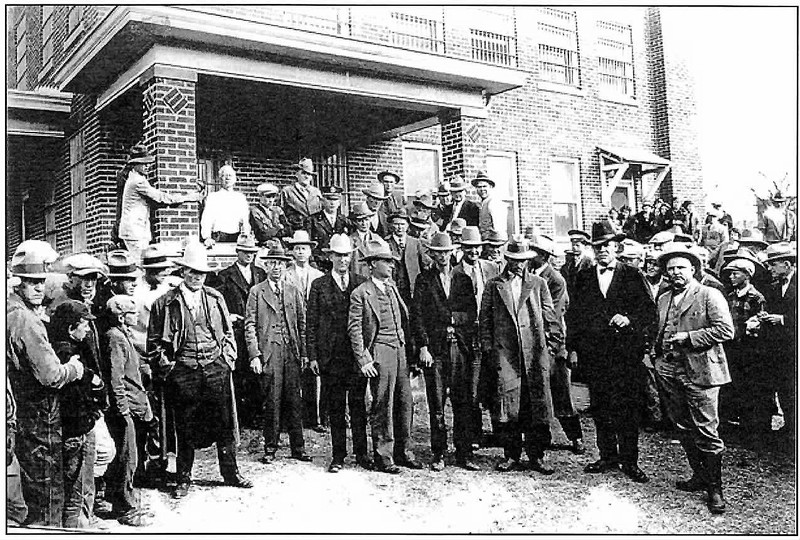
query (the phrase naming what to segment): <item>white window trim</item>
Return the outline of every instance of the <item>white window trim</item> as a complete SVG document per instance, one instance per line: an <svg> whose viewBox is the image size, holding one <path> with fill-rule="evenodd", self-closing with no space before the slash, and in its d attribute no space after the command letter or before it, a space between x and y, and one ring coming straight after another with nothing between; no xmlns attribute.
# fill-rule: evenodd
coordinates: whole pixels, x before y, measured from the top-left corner
<svg viewBox="0 0 800 540"><path fill-rule="evenodd" d="M442 145L438 144L433 144L418 142L404 142L402 144L401 167L405 168L405 153L407 149L414 150L433 150L437 151L438 161L438 168L439 184L444 180L443 169ZM406 197L413 197L415 193L407 193L408 186L404 181L403 186L404 193ZM438 186L434 186L433 190L436 190Z"/></svg>
<svg viewBox="0 0 800 540"><path fill-rule="evenodd" d="M511 183L511 196L514 203L512 206L513 216L513 230L514 234L519 234L521 229L520 218L519 180L518 161L517 152L513 151L495 150L487 150L487 157L493 156L496 157L512 158L512 168L515 172L515 179Z"/></svg>
<svg viewBox="0 0 800 540"><path fill-rule="evenodd" d="M581 162L580 158L569 156L557 156L551 156L548 162L548 182L551 182L550 169L550 165L555 162L566 163L570 164L576 167L577 171L577 202L576 214L578 218L577 228L581 230L585 230L583 226L584 224L582 201L583 198L581 176ZM555 237L556 228L555 223L555 216L552 210L552 205L557 203L566 204L570 202L566 201L558 201L554 199L551 185L551 218L554 235L554 241L562 243L568 240L568 237Z"/></svg>

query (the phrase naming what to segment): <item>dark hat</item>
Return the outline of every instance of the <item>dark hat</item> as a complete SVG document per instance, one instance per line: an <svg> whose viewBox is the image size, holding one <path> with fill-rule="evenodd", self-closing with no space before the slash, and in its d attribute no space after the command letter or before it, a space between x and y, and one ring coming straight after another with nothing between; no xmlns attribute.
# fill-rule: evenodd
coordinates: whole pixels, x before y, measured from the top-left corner
<svg viewBox="0 0 800 540"><path fill-rule="evenodd" d="M51 320L54 321L64 322L66 329L78 323L81 319L92 320L97 319L91 312L87 304L76 300L68 299L58 305L54 311Z"/></svg>
<svg viewBox="0 0 800 540"><path fill-rule="evenodd" d="M785 202L787 199L782 193L780 190L776 190L774 194L771 196L771 200L775 202Z"/></svg>
<svg viewBox="0 0 800 540"><path fill-rule="evenodd" d="M388 221L391 222L396 219L402 219L406 220L410 225L411 220L406 209L404 208L400 208L395 212L391 213L388 217Z"/></svg>
<svg viewBox="0 0 800 540"><path fill-rule="evenodd" d="M450 184L448 181L444 181L439 185L438 190L436 193L439 197L449 196L450 194Z"/></svg>
<svg viewBox="0 0 800 540"><path fill-rule="evenodd" d="M167 254L159 244L153 244L155 245L150 245L145 248L142 253L142 267L146 269L159 269L170 268L174 266L174 263L167 258Z"/></svg>
<svg viewBox="0 0 800 540"><path fill-rule="evenodd" d="M535 254L530 247L528 239L521 236L516 236L508 243L504 254L505 258L512 260L528 260L533 258Z"/></svg>
<svg viewBox="0 0 800 540"><path fill-rule="evenodd" d="M329 198L338 199L343 192L342 188L336 185L332 184L328 184L321 187L320 190L322 194L325 198Z"/></svg>
<svg viewBox="0 0 800 540"><path fill-rule="evenodd" d="M463 177L459 175L456 175L450 179L449 190L452 192L463 191L467 189L467 185Z"/></svg>
<svg viewBox="0 0 800 540"><path fill-rule="evenodd" d="M137 144L130 148L128 160L128 163L152 163L155 161L155 157L151 155L147 148L143 145Z"/></svg>
<svg viewBox="0 0 800 540"><path fill-rule="evenodd" d="M396 184L400 182L400 177L395 173L388 171L383 171L377 174L377 179L381 182L386 182L391 181Z"/></svg>
<svg viewBox="0 0 800 540"><path fill-rule="evenodd" d="M484 239L484 243L496 247L500 247L504 245L508 242L508 238L502 234L498 231L493 230L488 233ZM462 239L463 242L463 236Z"/></svg>
<svg viewBox="0 0 800 540"><path fill-rule="evenodd" d="M258 257L261 259L268 259L281 260L287 262L292 260L291 256L288 255L280 242L275 242L269 249L260 253Z"/></svg>
<svg viewBox="0 0 800 540"><path fill-rule="evenodd" d="M609 222L605 220L602 221L596 222L592 225L592 235L591 242L593 246L601 246L611 241L620 241L626 236L620 233L616 233Z"/></svg>
<svg viewBox="0 0 800 540"><path fill-rule="evenodd" d="M582 241L587 244L590 244L591 237L588 233L582 230L576 229L572 229L568 231L568 235L570 239L578 239Z"/></svg>
<svg viewBox="0 0 800 540"><path fill-rule="evenodd" d="M478 182L483 181L488 182L493 188L497 184L490 178L488 176L484 171L479 171L476 176L472 181L472 185L475 186Z"/></svg>
<svg viewBox="0 0 800 540"><path fill-rule="evenodd" d="M128 251L119 249L108 252L107 257L107 264L109 269L108 278L138 278L141 274L132 256Z"/></svg>
<svg viewBox="0 0 800 540"><path fill-rule="evenodd" d="M461 240L461 246L483 246L486 242L482 239L478 226L468 226L463 229Z"/></svg>
<svg viewBox="0 0 800 540"><path fill-rule="evenodd" d="M452 240L449 234L441 232L438 232L432 236L428 249L434 251L450 251L454 250L457 246L453 244Z"/></svg>

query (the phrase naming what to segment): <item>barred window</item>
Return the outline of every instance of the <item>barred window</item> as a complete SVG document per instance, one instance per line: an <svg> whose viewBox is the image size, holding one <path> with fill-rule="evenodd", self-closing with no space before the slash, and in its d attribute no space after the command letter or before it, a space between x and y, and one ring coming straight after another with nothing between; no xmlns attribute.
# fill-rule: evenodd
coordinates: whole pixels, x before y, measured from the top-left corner
<svg viewBox="0 0 800 540"><path fill-rule="evenodd" d="M514 10L506 7L472 7L472 18L475 22L470 29L471 51L473 60L505 66L515 67L517 63L517 45Z"/></svg>
<svg viewBox="0 0 800 540"><path fill-rule="evenodd" d="M635 97L635 84L634 80L632 31L630 26L606 21L597 21L598 35L597 41L599 66L598 72L599 76L599 86L602 91L625 96Z"/></svg>
<svg viewBox="0 0 800 540"><path fill-rule="evenodd" d="M391 13L392 28L390 33L392 43L400 47L437 53L444 53L443 24L441 10L439 10L438 17L436 11L424 12L425 17L418 14L412 15L407 13L395 11Z"/></svg>
<svg viewBox="0 0 800 540"><path fill-rule="evenodd" d="M539 11L540 16L538 24L539 42L539 57L540 77L544 80L574 86L581 86L576 13L545 7L541 7Z"/></svg>
<svg viewBox="0 0 800 540"><path fill-rule="evenodd" d="M86 208L85 158L83 132L79 131L69 139L69 167L71 186L71 227L73 247L73 251L86 250L86 225L87 221Z"/></svg>
<svg viewBox="0 0 800 540"><path fill-rule="evenodd" d="M27 15L23 14L16 28L15 37L16 35L16 88L23 90L27 89L28 55L28 48Z"/></svg>

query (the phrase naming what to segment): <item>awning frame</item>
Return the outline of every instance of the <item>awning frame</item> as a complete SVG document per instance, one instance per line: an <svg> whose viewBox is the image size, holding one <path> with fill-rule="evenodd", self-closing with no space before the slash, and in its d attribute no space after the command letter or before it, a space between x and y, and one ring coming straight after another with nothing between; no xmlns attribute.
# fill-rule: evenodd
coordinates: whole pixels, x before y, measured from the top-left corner
<svg viewBox="0 0 800 540"><path fill-rule="evenodd" d="M612 150L598 146L601 174L601 200L603 205L610 206L612 194L620 184L626 173L633 164L640 165L642 172L657 172L654 181L647 186L642 185L643 195L644 200L652 199L660 187L663 181L671 169L671 163L667 160L645 151L629 152L622 150ZM632 158L626 157L626 154L630 155L638 152L638 157Z"/></svg>

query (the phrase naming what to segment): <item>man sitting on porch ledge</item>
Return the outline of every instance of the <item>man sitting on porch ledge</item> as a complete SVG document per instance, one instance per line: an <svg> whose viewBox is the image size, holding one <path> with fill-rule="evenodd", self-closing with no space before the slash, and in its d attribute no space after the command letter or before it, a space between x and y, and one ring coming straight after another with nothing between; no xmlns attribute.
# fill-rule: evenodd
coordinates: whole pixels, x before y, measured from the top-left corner
<svg viewBox="0 0 800 540"><path fill-rule="evenodd" d="M236 242L241 233L250 234L249 207L244 194L234 191L237 178L233 166L225 165L219 169L219 178L223 188L218 191L211 193L207 196L204 210L201 219L201 234L207 247L211 247L217 242Z"/></svg>

